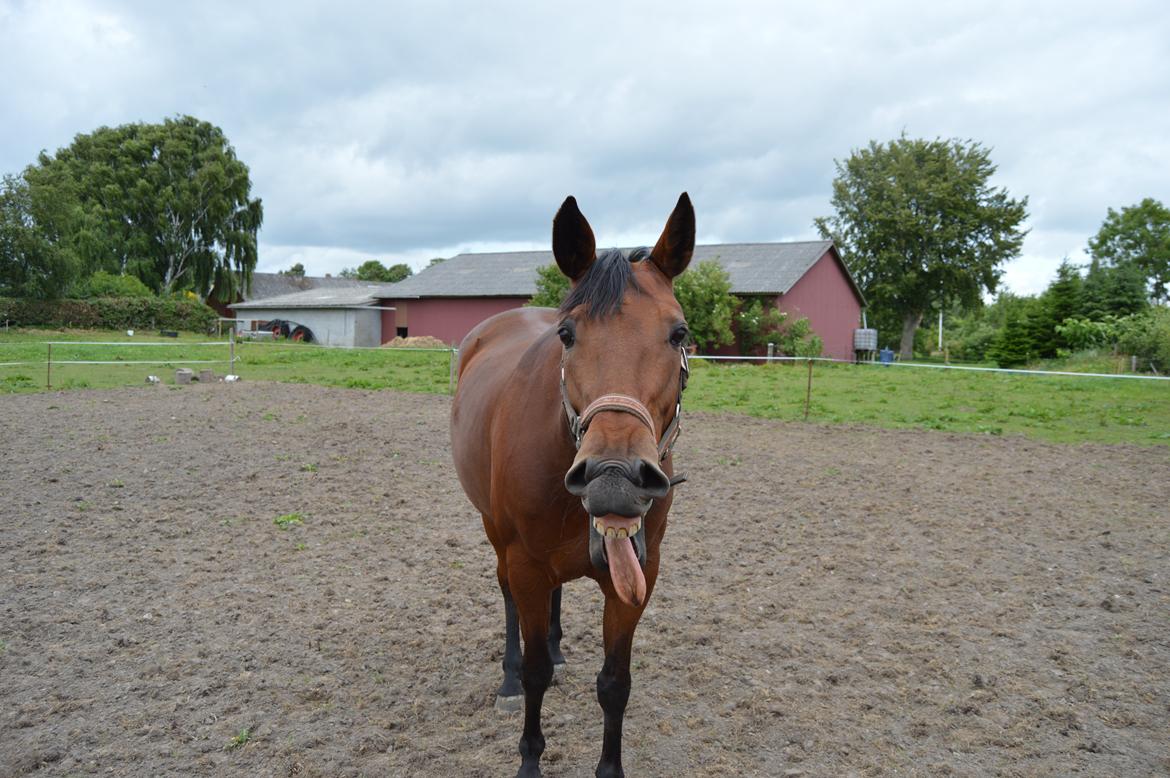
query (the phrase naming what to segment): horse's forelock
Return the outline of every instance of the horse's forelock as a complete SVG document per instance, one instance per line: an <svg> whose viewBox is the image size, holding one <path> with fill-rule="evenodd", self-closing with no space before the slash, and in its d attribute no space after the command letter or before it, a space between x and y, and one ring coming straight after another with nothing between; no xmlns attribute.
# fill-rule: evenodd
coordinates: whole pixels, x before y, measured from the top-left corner
<svg viewBox="0 0 1170 778"><path fill-rule="evenodd" d="M628 286L640 291L630 263L648 258L651 252L645 248L638 248L627 257L619 249L610 249L599 254L584 276L570 292L560 306L560 312L566 313L582 305L586 305L586 315L590 318L599 318L619 312L625 292Z"/></svg>

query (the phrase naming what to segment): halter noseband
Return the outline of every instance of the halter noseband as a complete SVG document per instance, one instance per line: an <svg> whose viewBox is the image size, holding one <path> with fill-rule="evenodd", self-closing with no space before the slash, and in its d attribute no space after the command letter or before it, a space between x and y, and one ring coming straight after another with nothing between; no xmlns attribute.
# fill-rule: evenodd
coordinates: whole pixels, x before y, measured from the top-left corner
<svg viewBox="0 0 1170 778"><path fill-rule="evenodd" d="M657 431L650 411L637 399L621 394L607 394L599 397L589 404L581 415L576 412L568 395L565 379L565 363L562 355L560 370L560 390L570 433L578 449L592 419L599 413L605 411L623 412L636 416L655 436ZM670 455L680 432L681 406L682 393L689 375L689 365L685 348L680 347L680 365L679 388L674 416L657 442L660 462Z"/></svg>

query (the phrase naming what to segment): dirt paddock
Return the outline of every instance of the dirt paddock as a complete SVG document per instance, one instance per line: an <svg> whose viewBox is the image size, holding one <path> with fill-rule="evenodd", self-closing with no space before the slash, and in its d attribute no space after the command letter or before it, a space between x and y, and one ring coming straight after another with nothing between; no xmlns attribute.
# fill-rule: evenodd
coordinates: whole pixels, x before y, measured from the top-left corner
<svg viewBox="0 0 1170 778"><path fill-rule="evenodd" d="M521 719L492 709L502 650L502 605L494 581L492 552L452 473L446 433L447 397L246 383L0 397L0 775L499 776L514 774ZM690 414L676 456L692 481L680 487L664 546L662 576L635 643L634 688L626 719L625 766L630 776L1153 775L1170 773L1170 455L1166 448L1050 445L1019 439L777 423L732 416ZM591 581L578 581L565 587L566 674L545 699L546 776L592 776L602 725L593 685L600 662L600 599Z"/></svg>

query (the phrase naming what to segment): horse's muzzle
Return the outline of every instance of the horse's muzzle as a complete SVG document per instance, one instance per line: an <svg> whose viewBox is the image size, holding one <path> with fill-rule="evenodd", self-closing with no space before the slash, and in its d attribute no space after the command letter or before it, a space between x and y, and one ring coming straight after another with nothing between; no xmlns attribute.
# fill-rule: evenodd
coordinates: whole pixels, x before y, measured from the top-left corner
<svg viewBox="0 0 1170 778"><path fill-rule="evenodd" d="M656 463L643 459L634 460L602 459L587 457L576 463L565 476L565 486L570 493L581 498L589 516L617 515L631 518L644 516L654 499L664 497L671 488L670 480Z"/></svg>

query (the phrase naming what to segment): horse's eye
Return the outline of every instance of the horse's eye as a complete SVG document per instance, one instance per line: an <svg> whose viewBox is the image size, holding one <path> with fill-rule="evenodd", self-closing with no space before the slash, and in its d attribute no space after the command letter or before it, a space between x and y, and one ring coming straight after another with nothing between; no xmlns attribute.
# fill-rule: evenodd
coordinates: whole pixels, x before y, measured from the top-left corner
<svg viewBox="0 0 1170 778"><path fill-rule="evenodd" d="M575 336L572 328L566 324L562 324L558 329L558 335L561 341L566 348L572 347L575 341Z"/></svg>
<svg viewBox="0 0 1170 778"><path fill-rule="evenodd" d="M670 338L670 344L675 348L680 348L686 341L689 334L688 328L684 325L680 325L672 331Z"/></svg>

